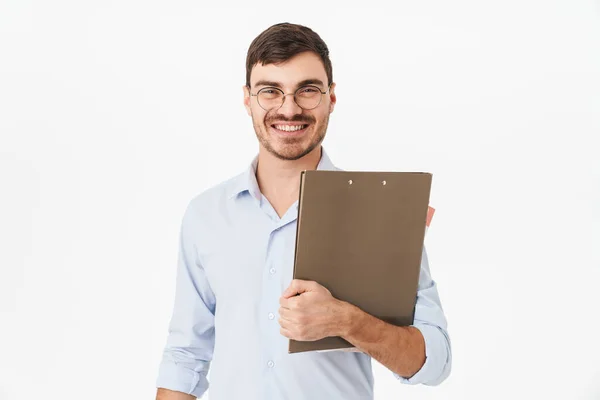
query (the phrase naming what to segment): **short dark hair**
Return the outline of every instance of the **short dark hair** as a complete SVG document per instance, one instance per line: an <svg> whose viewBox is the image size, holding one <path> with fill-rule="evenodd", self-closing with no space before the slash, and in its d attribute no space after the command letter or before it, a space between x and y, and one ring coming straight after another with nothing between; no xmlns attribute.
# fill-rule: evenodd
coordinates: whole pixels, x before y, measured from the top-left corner
<svg viewBox="0 0 600 400"><path fill-rule="evenodd" d="M252 42L248 50L246 62L246 85L250 88L250 81L251 71L254 66L259 63L264 65L283 62L288 60L302 52L311 51L317 54L323 62L329 85L333 82L332 72L332 65L329 56L329 51L327 46L320 36L308 27L296 24L286 23L278 23L268 28L257 36Z"/></svg>

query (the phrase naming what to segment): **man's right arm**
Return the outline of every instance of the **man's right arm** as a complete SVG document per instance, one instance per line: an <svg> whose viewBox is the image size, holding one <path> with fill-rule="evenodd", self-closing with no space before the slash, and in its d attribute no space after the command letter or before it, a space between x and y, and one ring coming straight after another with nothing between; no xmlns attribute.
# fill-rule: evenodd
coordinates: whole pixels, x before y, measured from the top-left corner
<svg viewBox="0 0 600 400"><path fill-rule="evenodd" d="M162 388L158 388L156 400L196 400L196 397L192 395L166 389Z"/></svg>
<svg viewBox="0 0 600 400"><path fill-rule="evenodd" d="M203 267L200 262L196 241L199 237L200 216L192 200L186 210L181 225L179 240L175 301L169 328L169 333L159 370L157 381L157 400L187 400L199 398L205 393L209 385L207 377L214 350L214 317L216 306L216 298L209 284Z"/></svg>

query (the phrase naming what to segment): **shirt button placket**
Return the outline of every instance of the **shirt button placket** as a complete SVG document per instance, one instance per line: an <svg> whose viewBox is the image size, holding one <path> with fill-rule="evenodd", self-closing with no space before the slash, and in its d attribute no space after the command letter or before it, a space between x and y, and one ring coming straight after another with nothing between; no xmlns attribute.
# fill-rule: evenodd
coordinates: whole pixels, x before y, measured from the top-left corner
<svg viewBox="0 0 600 400"><path fill-rule="evenodd" d="M267 317L263 320L267 326L265 327L268 333L265 337L268 343L272 343L273 335L279 334L279 329L272 324L276 317L273 307L279 307L278 290L278 285L275 276L276 271L275 264L280 258L279 252L281 247L279 242L282 238L278 234L279 231L278 226L274 226L271 235L266 262L266 267L268 271L265 277L265 281L266 289L263 297L264 301L263 305L265 312L264 316ZM273 346L268 346L263 350L266 361L267 371L272 371L275 365L274 359ZM266 379L265 384L267 388L273 383Z"/></svg>

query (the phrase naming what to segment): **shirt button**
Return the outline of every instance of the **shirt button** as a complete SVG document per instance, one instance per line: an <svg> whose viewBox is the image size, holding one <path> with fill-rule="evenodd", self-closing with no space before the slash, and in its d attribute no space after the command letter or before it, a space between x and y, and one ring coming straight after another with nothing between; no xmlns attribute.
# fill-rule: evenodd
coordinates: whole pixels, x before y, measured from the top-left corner
<svg viewBox="0 0 600 400"><path fill-rule="evenodd" d="M276 271L275 268L271 268L270 271L271 274L275 274Z"/></svg>
<svg viewBox="0 0 600 400"><path fill-rule="evenodd" d="M272 320L273 320L275 316L274 315L273 313L269 313L268 316L269 319Z"/></svg>
<svg viewBox="0 0 600 400"><path fill-rule="evenodd" d="M267 364L269 368L272 368L274 366L274 362L270 360L269 360Z"/></svg>

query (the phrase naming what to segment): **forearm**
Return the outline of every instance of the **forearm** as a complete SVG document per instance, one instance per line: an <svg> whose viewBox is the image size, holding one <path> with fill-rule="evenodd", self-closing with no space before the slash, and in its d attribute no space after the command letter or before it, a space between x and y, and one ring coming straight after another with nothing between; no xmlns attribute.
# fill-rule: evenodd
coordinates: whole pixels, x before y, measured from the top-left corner
<svg viewBox="0 0 600 400"><path fill-rule="evenodd" d="M341 332L340 336L394 372L405 378L409 378L419 371L425 361L425 341L420 331L413 327L401 327L393 325L374 317L351 304L346 303L346 317L341 325Z"/></svg>
<svg viewBox="0 0 600 400"><path fill-rule="evenodd" d="M158 388L157 393L156 400L196 400L196 397L192 395L176 391L172 391L167 389L162 388Z"/></svg>

